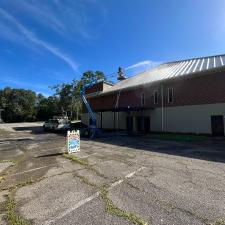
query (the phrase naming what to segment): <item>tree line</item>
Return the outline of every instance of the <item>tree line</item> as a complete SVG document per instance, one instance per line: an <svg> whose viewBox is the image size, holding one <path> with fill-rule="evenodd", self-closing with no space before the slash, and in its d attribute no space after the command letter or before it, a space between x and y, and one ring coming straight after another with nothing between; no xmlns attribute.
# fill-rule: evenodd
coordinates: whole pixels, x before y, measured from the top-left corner
<svg viewBox="0 0 225 225"><path fill-rule="evenodd" d="M7 87L0 89L0 109L2 109L2 118L4 122L9 122L42 121L47 120L55 116L67 116L71 119L80 119L81 114L82 110L82 101L80 95L81 88L86 84L90 83L93 79L98 80L106 80L104 73L100 71L96 71L94 72L90 70L83 73L80 80L74 80L70 83L63 83L50 87L54 90L54 94L52 96L46 97L42 94L36 94L33 90L18 89Z"/></svg>

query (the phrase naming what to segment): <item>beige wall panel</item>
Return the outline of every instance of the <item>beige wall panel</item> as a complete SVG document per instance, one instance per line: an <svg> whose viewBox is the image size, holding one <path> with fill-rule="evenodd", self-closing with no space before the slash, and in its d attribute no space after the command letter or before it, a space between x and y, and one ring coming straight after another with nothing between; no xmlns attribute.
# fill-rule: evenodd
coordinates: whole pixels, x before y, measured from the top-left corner
<svg viewBox="0 0 225 225"><path fill-rule="evenodd" d="M194 105L190 106L168 107L164 108L164 131L169 132L197 133L202 133L211 134L211 115L223 115L225 119L225 116L225 103L219 103L221 104L216 104ZM129 114L134 117L134 131L136 128L135 116L150 116L151 120L151 131L155 131L158 132L162 131L162 117L161 108L157 108L153 110L148 110L141 112L133 112ZM114 112L103 112L102 115L103 129L114 129ZM126 118L128 115L126 112L120 112L116 113L115 120L116 129L126 129ZM82 114L82 122L88 125L88 114ZM101 119L100 114L97 117L97 127L101 127ZM225 120L224 121L225 126Z"/></svg>
<svg viewBox="0 0 225 225"><path fill-rule="evenodd" d="M164 116L165 131L172 132L183 132L187 133L191 132L196 133L204 133L211 134L211 116L214 115L221 115L225 116L225 104L208 104L206 105L185 106L175 107L169 107L165 108L164 114L165 118Z"/></svg>

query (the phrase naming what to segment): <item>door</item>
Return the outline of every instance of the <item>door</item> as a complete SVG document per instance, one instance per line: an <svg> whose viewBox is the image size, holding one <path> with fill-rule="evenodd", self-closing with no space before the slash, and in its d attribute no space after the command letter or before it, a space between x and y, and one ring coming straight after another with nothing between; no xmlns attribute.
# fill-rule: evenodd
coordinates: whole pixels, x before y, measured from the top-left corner
<svg viewBox="0 0 225 225"><path fill-rule="evenodd" d="M220 115L216 116L211 116L211 123L212 135L215 136L224 136L224 119L223 115Z"/></svg>
<svg viewBox="0 0 225 225"><path fill-rule="evenodd" d="M133 117L130 116L126 118L127 130L128 132L132 132L133 130Z"/></svg>
<svg viewBox="0 0 225 225"><path fill-rule="evenodd" d="M149 133L150 131L150 117L145 117L144 120L144 129L145 133Z"/></svg>
<svg viewBox="0 0 225 225"><path fill-rule="evenodd" d="M143 117L136 117L137 129L138 132L143 131Z"/></svg>

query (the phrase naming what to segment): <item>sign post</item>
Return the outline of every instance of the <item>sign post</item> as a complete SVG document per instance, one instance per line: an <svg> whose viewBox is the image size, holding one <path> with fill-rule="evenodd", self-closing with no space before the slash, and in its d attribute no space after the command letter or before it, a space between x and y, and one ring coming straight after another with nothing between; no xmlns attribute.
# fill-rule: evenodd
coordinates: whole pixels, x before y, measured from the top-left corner
<svg viewBox="0 0 225 225"><path fill-rule="evenodd" d="M67 148L68 154L69 154L80 151L80 134L79 130L75 131L74 129L73 131L69 132L71 131L67 131Z"/></svg>

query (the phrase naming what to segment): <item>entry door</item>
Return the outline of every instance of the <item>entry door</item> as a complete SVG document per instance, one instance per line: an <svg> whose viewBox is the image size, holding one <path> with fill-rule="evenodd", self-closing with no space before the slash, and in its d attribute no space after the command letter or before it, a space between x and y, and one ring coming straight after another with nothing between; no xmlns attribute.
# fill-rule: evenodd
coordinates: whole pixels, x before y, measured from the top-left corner
<svg viewBox="0 0 225 225"><path fill-rule="evenodd" d="M130 117L130 116L126 118L127 126L127 131L132 132L133 130L133 117Z"/></svg>
<svg viewBox="0 0 225 225"><path fill-rule="evenodd" d="M220 115L216 116L211 116L211 123L212 135L217 136L224 136L224 119L223 115Z"/></svg>
<svg viewBox="0 0 225 225"><path fill-rule="evenodd" d="M137 126L137 130L138 132L143 131L143 117L136 117Z"/></svg>
<svg viewBox="0 0 225 225"><path fill-rule="evenodd" d="M145 133L149 133L150 131L150 117L145 117L144 120L144 129Z"/></svg>

